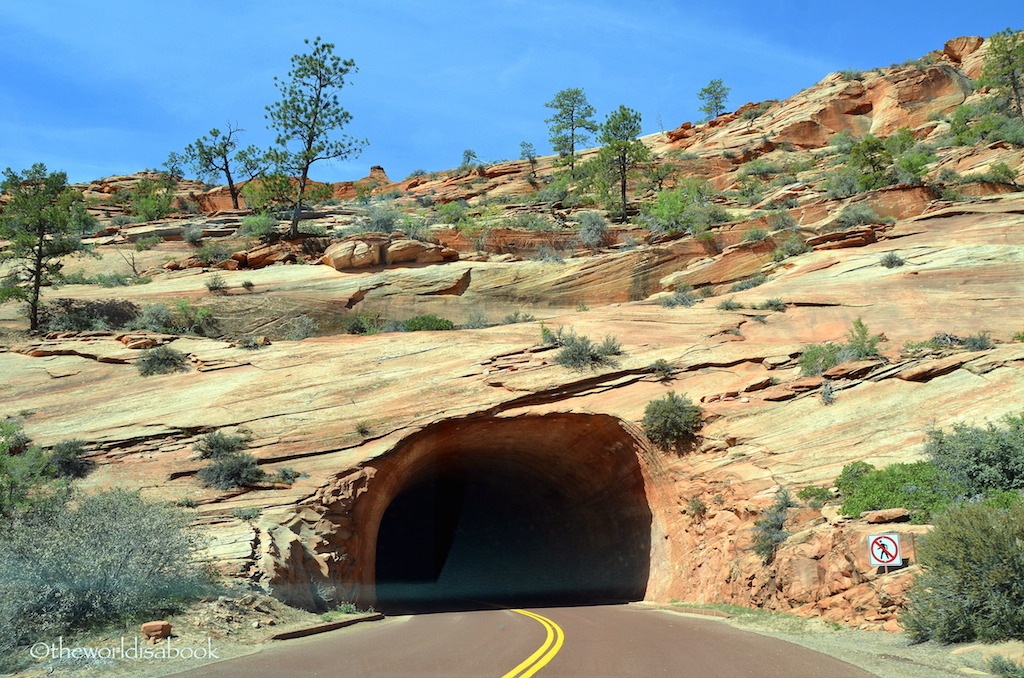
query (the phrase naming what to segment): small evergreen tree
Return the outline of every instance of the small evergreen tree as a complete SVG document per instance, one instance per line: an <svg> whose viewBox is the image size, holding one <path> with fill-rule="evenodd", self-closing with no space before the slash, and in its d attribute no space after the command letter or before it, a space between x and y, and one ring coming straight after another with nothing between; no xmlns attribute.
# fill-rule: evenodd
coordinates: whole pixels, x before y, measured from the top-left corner
<svg viewBox="0 0 1024 678"><path fill-rule="evenodd" d="M288 187L293 211L289 237L296 238L302 201L309 188L309 169L314 162L321 160L343 160L359 154L366 142L343 135L340 139L330 140L330 134L350 122L352 116L339 104L338 91L346 84L345 77L356 68L353 60L344 60L333 54L333 43L322 43L318 37L304 42L312 47L311 53L294 55L287 81L280 81L274 77L283 99L265 108L270 128L277 131L276 148L267 156L278 169L273 173L276 177L284 177ZM290 177L298 175L293 187Z"/></svg>
<svg viewBox="0 0 1024 678"><path fill-rule="evenodd" d="M554 115L544 121L549 125L551 145L554 151L567 160L571 172L575 174L575 153L577 148L582 146L589 138L587 132L597 132L599 125L593 120L596 110L589 103L582 88L568 88L558 92L552 100L543 105L556 111Z"/></svg>
<svg viewBox="0 0 1024 678"><path fill-rule="evenodd" d="M521 158L529 161L531 174L536 170L536 150L533 144L526 141L520 142Z"/></svg>
<svg viewBox="0 0 1024 678"><path fill-rule="evenodd" d="M698 109L707 115L706 120L710 120L715 118L725 110L725 103L731 88L724 86L723 79L712 79L707 86L699 91L698 98L705 103Z"/></svg>
<svg viewBox="0 0 1024 678"><path fill-rule="evenodd" d="M990 86L1001 96L1008 100L1011 108L1018 117L1024 115L1024 33L1008 28L989 37L989 50L985 58L980 78L977 84Z"/></svg>
<svg viewBox="0 0 1024 678"><path fill-rule="evenodd" d="M12 262L6 277L0 281L0 303L10 300L21 300L27 302L30 331L38 330L41 287L63 281L61 258L88 250L77 237L76 226L84 209L82 193L68 186L65 172L47 172L45 165L38 163L21 175L7 167L0 189L12 196L0 214L0 239L8 240L9 244L0 255L0 261Z"/></svg>
<svg viewBox="0 0 1024 678"><path fill-rule="evenodd" d="M254 146L250 146L232 155L238 144L236 134L245 131L229 123L224 134L217 128L210 129L209 137L204 136L187 146L183 155L172 154L167 166L172 167L174 156L180 162L188 162L200 178L224 174L234 209L239 209L238 197L241 190L235 185L235 177L240 173L252 179L259 175L265 168L265 161L262 153Z"/></svg>
<svg viewBox="0 0 1024 678"><path fill-rule="evenodd" d="M627 181L632 172L650 159L650 150L636 138L641 132L641 114L621 104L618 109L609 114L600 131L599 141L604 144L598 155L598 166L609 175L612 185L619 184L620 190L619 219L625 222L627 209Z"/></svg>

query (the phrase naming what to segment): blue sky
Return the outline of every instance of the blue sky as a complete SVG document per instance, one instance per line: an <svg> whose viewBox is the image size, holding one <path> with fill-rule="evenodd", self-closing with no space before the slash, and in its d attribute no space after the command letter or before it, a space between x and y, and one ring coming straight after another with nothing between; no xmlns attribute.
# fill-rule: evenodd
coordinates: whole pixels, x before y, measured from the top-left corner
<svg viewBox="0 0 1024 678"><path fill-rule="evenodd" d="M660 1L502 0L435 2L421 0L192 2L25 0L0 0L0 166L21 171L38 161L78 182L160 166L169 154L230 121L245 129L241 143L269 147L275 135L265 127L264 108L280 98L272 78L286 76L292 55L304 51L303 40L320 36L359 68L341 94L342 104L354 117L343 133L370 141L358 159L313 165L312 178L327 182L365 177L371 165L380 165L398 181L414 169L439 170L458 166L464 149L474 149L482 160L518 159L520 141L531 141L542 154L550 152L544 103L565 87L583 87L600 120L622 103L643 113L644 134L700 118L696 92L715 77L731 87L730 110L748 101L786 98L840 68L866 69L919 57L958 35L988 35L1007 27L1024 28L1024 3L1008 0L823 3L806 0L701 3Z"/></svg>

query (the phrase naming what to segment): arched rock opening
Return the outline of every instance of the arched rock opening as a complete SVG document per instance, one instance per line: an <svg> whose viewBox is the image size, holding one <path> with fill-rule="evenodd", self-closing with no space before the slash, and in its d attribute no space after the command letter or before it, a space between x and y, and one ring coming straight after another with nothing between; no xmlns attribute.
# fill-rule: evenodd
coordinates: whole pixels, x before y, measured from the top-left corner
<svg viewBox="0 0 1024 678"><path fill-rule="evenodd" d="M351 507L358 536L350 546L358 601L396 609L440 609L490 602L505 604L580 603L643 599L651 576L653 516L647 498L651 479L645 473L640 441L617 418L605 415L559 413L501 418L471 418L441 422L413 434L385 456L374 461L375 471L365 493Z"/></svg>

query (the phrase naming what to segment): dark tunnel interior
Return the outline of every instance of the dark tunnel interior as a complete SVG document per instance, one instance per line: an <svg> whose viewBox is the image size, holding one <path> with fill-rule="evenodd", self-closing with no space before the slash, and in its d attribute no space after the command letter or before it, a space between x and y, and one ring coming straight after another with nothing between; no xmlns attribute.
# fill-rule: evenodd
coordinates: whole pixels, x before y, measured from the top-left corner
<svg viewBox="0 0 1024 678"><path fill-rule="evenodd" d="M477 608L491 604L506 606L592 604L643 599L649 573L651 514L643 494L627 483L607 486L586 477L587 469L581 469L579 482L557 483L528 465L465 457L429 465L391 501L380 523L376 548L376 606L384 612L419 612ZM642 483L637 472L631 481Z"/></svg>

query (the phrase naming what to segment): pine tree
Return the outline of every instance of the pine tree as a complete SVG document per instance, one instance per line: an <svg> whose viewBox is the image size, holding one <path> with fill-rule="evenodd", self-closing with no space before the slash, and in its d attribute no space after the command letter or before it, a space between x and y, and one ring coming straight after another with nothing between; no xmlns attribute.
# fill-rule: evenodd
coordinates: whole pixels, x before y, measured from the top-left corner
<svg viewBox="0 0 1024 678"><path fill-rule="evenodd" d="M1024 32L1006 29L989 37L989 50L985 58L980 78L978 84L990 86L1001 96L1007 99L1018 117L1024 115L1024 41Z"/></svg>
<svg viewBox="0 0 1024 678"><path fill-rule="evenodd" d="M575 153L577 148L582 146L590 139L586 132L595 132L600 128L593 118L596 112L589 103L582 88L568 88L557 93L553 100L543 105L557 112L544 122L548 123L551 135L549 139L555 152L564 158L570 166L571 172L575 173Z"/></svg>
<svg viewBox="0 0 1024 678"><path fill-rule="evenodd" d="M339 104L338 91L346 84L345 78L355 67L354 61L341 59L333 54L333 43L321 43L318 36L313 42L304 41L313 47L311 53L294 55L287 82L275 79L282 95L281 101L266 107L270 128L278 132L276 143L279 147L267 154L277 167L274 176L297 177L297 183L289 193L293 203L293 213L289 235L296 238L302 201L309 191L309 168L315 162L321 160L344 160L358 155L367 142L342 135L340 139L329 140L331 133L345 126L353 117ZM293 151L290 145L297 145Z"/></svg>
<svg viewBox="0 0 1024 678"><path fill-rule="evenodd" d="M183 156L172 155L166 166L178 168L173 161L189 163L199 178L208 178L223 174L227 183L234 209L239 209L238 196L240 192L234 182L238 174L246 175L249 179L253 179L265 169L263 154L254 146L243 149L232 155L238 144L236 134L245 131L229 123L224 134L217 128L210 129L209 137L204 136L186 147ZM234 167L235 174L231 173Z"/></svg>
<svg viewBox="0 0 1024 678"><path fill-rule="evenodd" d="M0 239L6 239L10 243L0 255L0 261L11 261L8 274L0 283L0 302L13 299L27 302L30 331L38 330L41 287L62 281L61 258L87 250L78 237L78 225L86 217L82 193L68 186L66 174L62 172L48 173L44 164L38 163L22 174L15 173L11 168L6 168L0 189L12 196L0 214Z"/></svg>
<svg viewBox="0 0 1024 678"><path fill-rule="evenodd" d="M725 103L728 98L728 94L731 88L725 87L722 79L712 79L709 84L698 93L698 97L706 104L698 109L707 115L706 120L711 120L721 114L725 109Z"/></svg>
<svg viewBox="0 0 1024 678"><path fill-rule="evenodd" d="M625 220L627 207L627 179L634 169L650 159L650 150L636 138L641 132L641 113L621 105L617 110L610 113L601 128L599 141L605 145L600 151L598 157L599 163L610 175L613 185L617 183L620 188L619 218Z"/></svg>

